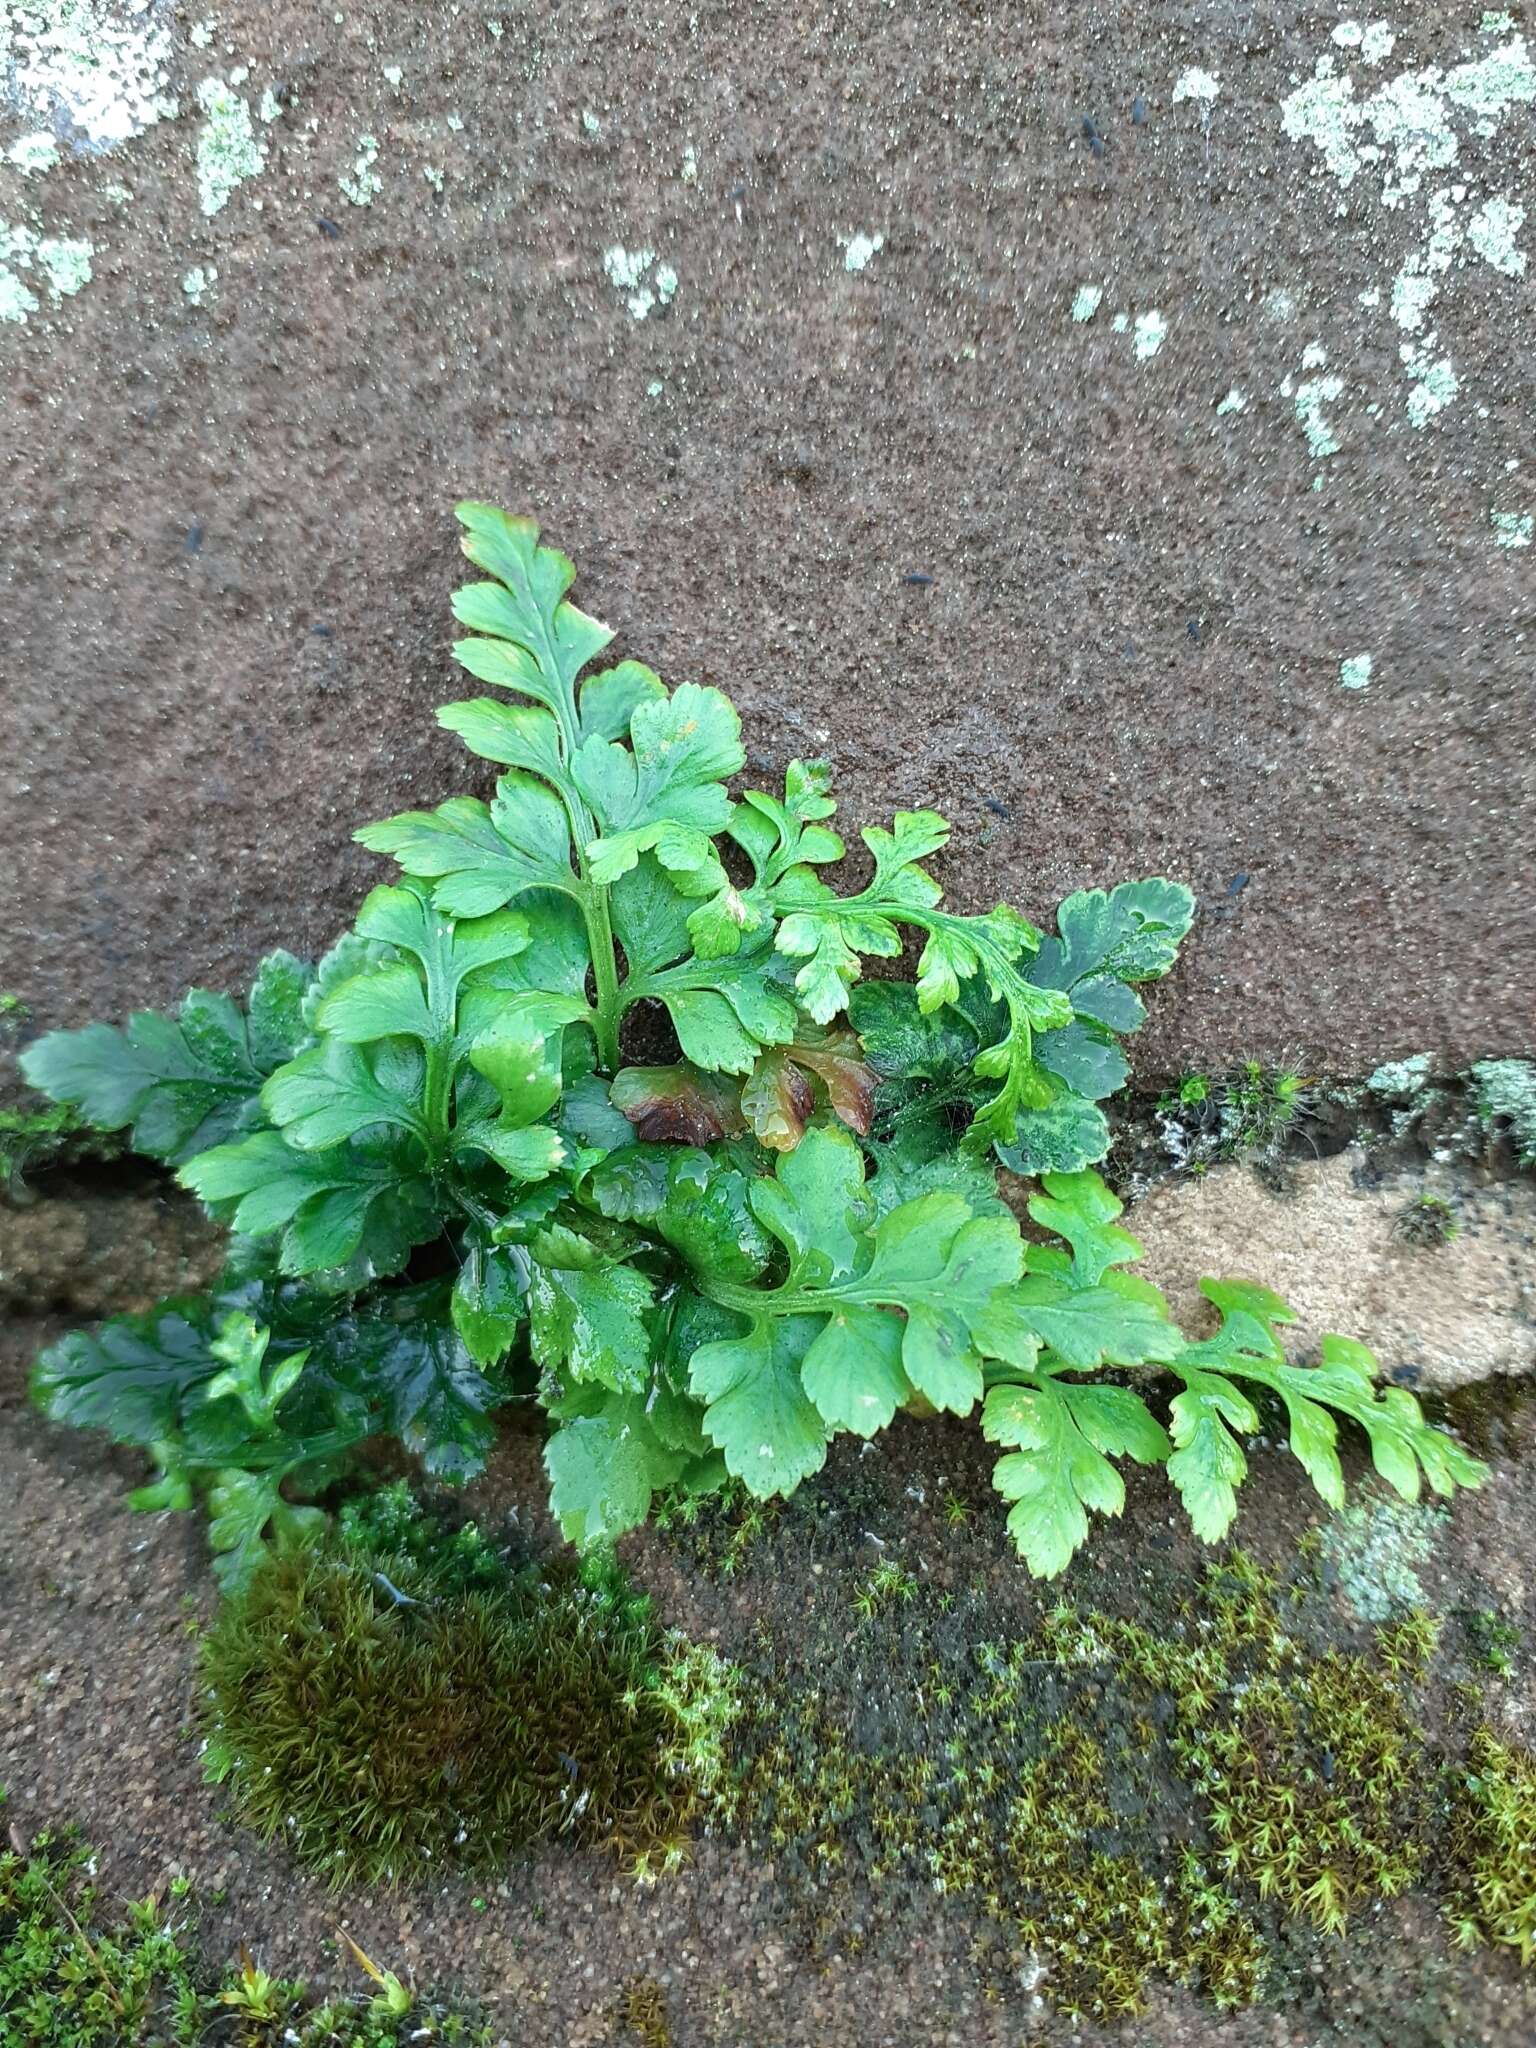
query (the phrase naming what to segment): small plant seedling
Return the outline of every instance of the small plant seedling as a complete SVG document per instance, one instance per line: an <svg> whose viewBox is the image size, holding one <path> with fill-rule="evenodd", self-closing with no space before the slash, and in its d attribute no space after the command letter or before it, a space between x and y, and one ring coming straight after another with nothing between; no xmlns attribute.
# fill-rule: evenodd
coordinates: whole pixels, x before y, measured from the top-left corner
<svg viewBox="0 0 1536 2048"><path fill-rule="evenodd" d="M247 2021L268 2024L280 2021L292 2003L297 1989L272 1976L254 1961L243 1942L239 1951L239 1972L220 1996L219 2002Z"/></svg>
<svg viewBox="0 0 1536 2048"><path fill-rule="evenodd" d="M1403 1494L1475 1483L1481 1469L1347 1338L1328 1336L1316 1367L1285 1361L1286 1304L1249 1281L1206 1282L1221 1330L1190 1343L1151 1287L1127 1270L1141 1250L1094 1165L1110 1147L1104 1104L1129 1073L1121 1041L1145 1020L1140 990L1169 972L1194 911L1188 888L1160 878L1073 893L1044 930L1007 906L961 916L928 870L950 827L929 809L863 831L863 871L841 892L828 877L844 859L826 762L790 760L779 788L727 790L746 764L737 712L717 688L662 680L637 660L595 668L613 634L567 599L575 570L528 521L473 502L458 509L477 579L455 595L459 661L487 692L440 707L439 721L495 772L494 789L366 824L356 837L399 868L318 964L279 951L263 962L246 1002L194 989L177 1012L47 1035L21 1056L31 1083L169 1166L231 1232L228 1271L208 1296L65 1338L38 1361L34 1391L50 1415L150 1449L160 1476L132 1497L144 1509L207 1505L217 1568L228 1585L247 1581L265 1550L302 1546L322 1520L313 1502L367 1438L394 1434L439 1478L462 1481L484 1465L501 1403L531 1388L547 1413L551 1505L571 1541L600 1546L644 1520L669 1489L702 1498L732 1479L758 1502L790 1494L821 1469L835 1436L874 1437L903 1409L979 1417L1016 1544L1032 1573L1057 1573L1125 1494L1120 1460L1163 1467L1206 1541L1232 1523L1258 1385L1286 1408L1292 1448L1327 1501L1343 1498L1336 1416L1364 1429L1378 1470ZM1244 1131L1270 1132L1298 1114L1306 1082L1249 1068L1237 1092ZM1030 1243L999 1192L998 1168L1032 1179ZM866 959L895 961L913 943L917 978L865 980Z"/></svg>
<svg viewBox="0 0 1536 2048"><path fill-rule="evenodd" d="M395 1973L380 1966L369 1957L344 1929L337 1928L338 1937L346 1946L359 1966L380 1988L370 2003L370 2010L381 2016L402 2017L410 2012L415 2002L414 1995Z"/></svg>

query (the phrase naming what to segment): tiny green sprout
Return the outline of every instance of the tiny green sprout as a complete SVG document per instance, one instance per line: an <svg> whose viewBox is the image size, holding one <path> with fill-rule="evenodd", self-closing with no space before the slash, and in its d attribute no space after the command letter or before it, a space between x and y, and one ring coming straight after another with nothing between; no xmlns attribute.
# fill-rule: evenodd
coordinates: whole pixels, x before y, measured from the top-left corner
<svg viewBox="0 0 1536 2048"><path fill-rule="evenodd" d="M944 1520L947 1526L956 1528L966 1525L972 1518L973 1511L960 1497L951 1492L946 1494L943 1505Z"/></svg>
<svg viewBox="0 0 1536 2048"><path fill-rule="evenodd" d="M1208 1098L1211 1086L1208 1077L1200 1073L1193 1073L1183 1078L1178 1091L1178 1102L1188 1107L1203 1104Z"/></svg>
<svg viewBox="0 0 1536 2048"><path fill-rule="evenodd" d="M1377 1639L1383 1662L1394 1676L1407 1676L1415 1682L1421 1682L1427 1673L1439 1640L1441 1625L1437 1618L1423 1610L1418 1610L1395 1623L1378 1628Z"/></svg>

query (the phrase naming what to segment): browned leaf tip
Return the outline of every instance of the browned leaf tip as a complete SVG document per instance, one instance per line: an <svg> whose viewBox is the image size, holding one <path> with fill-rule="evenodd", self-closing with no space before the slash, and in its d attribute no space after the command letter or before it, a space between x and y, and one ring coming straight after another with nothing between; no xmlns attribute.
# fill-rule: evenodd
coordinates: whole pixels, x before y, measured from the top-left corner
<svg viewBox="0 0 1536 2048"><path fill-rule="evenodd" d="M832 1028L813 1041L798 1040L789 1050L792 1060L816 1073L826 1086L831 1105L837 1117L860 1136L867 1135L872 1125L875 1093L882 1077L862 1056L862 1046L856 1033L851 1028Z"/></svg>
<svg viewBox="0 0 1536 2048"><path fill-rule="evenodd" d="M785 1152L793 1150L799 1143L816 1105L812 1083L794 1062L794 1048L773 1048L762 1053L741 1091L741 1107L760 1142L770 1149Z"/></svg>
<svg viewBox="0 0 1536 2048"><path fill-rule="evenodd" d="M725 1078L708 1074L686 1062L672 1066L623 1069L613 1080L610 1091L613 1104L625 1115L642 1141L671 1142L702 1146L728 1136L742 1135L746 1128L737 1087Z"/></svg>

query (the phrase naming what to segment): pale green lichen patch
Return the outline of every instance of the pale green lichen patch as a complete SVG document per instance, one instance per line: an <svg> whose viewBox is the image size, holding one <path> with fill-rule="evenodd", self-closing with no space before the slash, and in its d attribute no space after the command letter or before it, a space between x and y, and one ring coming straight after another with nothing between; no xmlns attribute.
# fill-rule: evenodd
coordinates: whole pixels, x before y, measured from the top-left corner
<svg viewBox="0 0 1536 2048"><path fill-rule="evenodd" d="M1345 20L1336 25L1332 32L1332 40L1341 47L1357 50L1365 63L1373 65L1384 61L1395 46L1396 38L1388 23L1382 20L1366 26L1352 20Z"/></svg>
<svg viewBox="0 0 1536 2048"><path fill-rule="evenodd" d="M59 148L53 135L48 132L38 132L19 137L6 151L6 160L25 176L39 175L53 169L59 161Z"/></svg>
<svg viewBox="0 0 1536 2048"><path fill-rule="evenodd" d="M1536 101L1536 74L1523 35L1513 34L1508 43L1478 59L1455 68L1446 76L1445 89L1451 99L1477 117L1481 132L1492 133L1480 124L1493 124L1511 106Z"/></svg>
<svg viewBox="0 0 1536 2048"><path fill-rule="evenodd" d="M1295 414L1305 436L1311 456L1320 460L1338 453L1341 446L1323 409L1343 396L1344 382L1336 373L1309 379L1296 388L1294 399Z"/></svg>
<svg viewBox="0 0 1536 2048"><path fill-rule="evenodd" d="M1318 59L1314 75L1288 96L1281 106L1282 130L1291 141L1308 141L1319 151L1330 174L1346 187L1359 172L1360 160L1356 145L1356 132L1363 110L1355 100L1353 82L1348 75L1336 75L1333 59L1326 55Z"/></svg>
<svg viewBox="0 0 1536 2048"><path fill-rule="evenodd" d="M1460 383L1449 357L1430 358L1427 348L1416 349L1406 343L1399 352L1413 379L1407 401L1407 412L1410 423L1416 428L1422 428L1448 406L1459 392Z"/></svg>
<svg viewBox="0 0 1536 2048"><path fill-rule="evenodd" d="M1457 166L1467 119L1481 138L1491 138L1507 112L1536 100L1536 74L1524 38L1505 17L1488 16L1482 26L1507 38L1498 47L1448 69L1432 64L1399 73L1362 97L1332 50L1317 57L1313 73L1280 104L1283 133L1316 149L1328 174L1345 190L1368 171L1379 180L1379 198L1388 209L1410 207L1431 173ZM1469 188L1457 182L1429 195L1422 238L1410 248L1392 285L1389 303L1394 321L1408 335L1424 335L1423 342L1399 351L1409 380L1406 408L1410 424L1420 429L1446 408L1460 389L1450 357L1433 353L1436 336L1423 330L1464 243L1504 276L1521 277L1527 261L1515 244L1525 209L1490 195L1464 221L1455 211ZM1348 60L1378 61L1393 45L1385 22L1367 28L1348 20L1335 26L1331 38Z"/></svg>
<svg viewBox="0 0 1536 2048"><path fill-rule="evenodd" d="M1356 1501L1332 1517L1322 1532L1322 1552L1340 1592L1362 1621L1382 1623L1425 1606L1426 1592L1419 1574L1431 1563L1449 1519L1448 1511L1385 1498L1374 1501Z"/></svg>
<svg viewBox="0 0 1536 2048"><path fill-rule="evenodd" d="M1501 274L1512 277L1524 275L1527 265L1527 255L1516 246L1516 238L1526 218L1526 209L1501 197L1492 197L1467 222L1467 238L1474 251Z"/></svg>
<svg viewBox="0 0 1536 2048"><path fill-rule="evenodd" d="M883 232L870 235L861 231L847 237L839 236L838 240L844 251L844 268L851 273L862 272L885 245Z"/></svg>
<svg viewBox="0 0 1536 2048"><path fill-rule="evenodd" d="M1521 549L1530 547L1536 532L1536 514L1504 512L1495 509L1490 512L1490 519L1497 545L1509 549Z"/></svg>
<svg viewBox="0 0 1536 2048"><path fill-rule="evenodd" d="M265 165L267 150L256 136L248 103L235 88L245 78L242 70L227 81L213 76L199 83L197 97L206 119L197 139L197 168L201 208L210 217L222 210L240 184L257 175Z"/></svg>
<svg viewBox="0 0 1536 2048"><path fill-rule="evenodd" d="M1367 687L1371 679L1373 667L1372 657L1366 652L1344 659L1340 664L1339 675L1341 684L1348 689L1361 690Z"/></svg>
<svg viewBox="0 0 1536 2048"><path fill-rule="evenodd" d="M652 248L628 250L616 243L603 252L603 267L614 288L624 295L627 309L634 320L639 321L648 317L658 304L664 307L672 302L680 282L677 271L669 264L659 262Z"/></svg>
<svg viewBox="0 0 1536 2048"><path fill-rule="evenodd" d="M189 302L195 307L202 304L216 281L218 273L214 266L194 266L183 274L182 289Z"/></svg>
<svg viewBox="0 0 1536 2048"><path fill-rule="evenodd" d="M1485 1125L1507 1124L1522 1167L1536 1166L1536 1065L1524 1060L1508 1058L1482 1061L1472 1067L1472 1077L1477 1086L1477 1113Z"/></svg>
<svg viewBox="0 0 1536 2048"><path fill-rule="evenodd" d="M0 322L19 324L39 310L41 301L34 286L41 284L55 305L79 292L92 276L93 243L84 239L39 236L30 226L0 223Z"/></svg>
<svg viewBox="0 0 1536 2048"><path fill-rule="evenodd" d="M1167 320L1159 309L1153 309L1137 317L1134 329L1134 352L1137 360L1149 360L1159 352L1167 335Z"/></svg>
<svg viewBox="0 0 1536 2048"><path fill-rule="evenodd" d="M1238 387L1233 386L1215 408L1217 416L1222 417L1240 414L1247 410L1249 401L1246 395Z"/></svg>
<svg viewBox="0 0 1536 2048"><path fill-rule="evenodd" d="M1428 1085L1432 1063L1432 1054L1425 1052L1380 1065L1367 1077L1366 1086L1370 1093L1384 1100L1398 1102L1410 1100Z"/></svg>
<svg viewBox="0 0 1536 2048"><path fill-rule="evenodd" d="M0 0L0 47L6 58L0 73L0 98L14 113L37 124L61 124L68 138L84 151L101 151L122 143L178 110L168 91L173 19L167 0Z"/></svg>
<svg viewBox="0 0 1536 2048"><path fill-rule="evenodd" d="M1439 285L1436 279L1416 270L1405 269L1394 281L1390 301L1392 316L1397 325L1407 332L1418 332L1424 325L1428 309L1438 295Z"/></svg>
<svg viewBox="0 0 1536 2048"><path fill-rule="evenodd" d="M36 296L8 264L0 261L0 323L17 324L25 322L40 306ZM0 223L0 250L4 245L4 227Z"/></svg>
<svg viewBox="0 0 1536 2048"><path fill-rule="evenodd" d="M43 269L51 292L56 300L77 294L91 278L94 249L90 240L71 238L42 238L37 245L37 258Z"/></svg>
<svg viewBox="0 0 1536 2048"><path fill-rule="evenodd" d="M338 181L343 196L352 204L360 207L369 205L382 187L382 181L375 168L379 153L379 143L373 134L362 134L358 139L356 155L351 173Z"/></svg>
<svg viewBox="0 0 1536 2048"><path fill-rule="evenodd" d="M1207 108L1218 98L1220 88L1219 77L1199 67L1190 67L1183 72L1175 82L1172 95L1174 103L1193 101Z"/></svg>
<svg viewBox="0 0 1536 2048"><path fill-rule="evenodd" d="M1097 312L1104 296L1104 289L1101 284L1085 283L1078 288L1071 306L1071 317L1074 322L1085 323L1092 320Z"/></svg>

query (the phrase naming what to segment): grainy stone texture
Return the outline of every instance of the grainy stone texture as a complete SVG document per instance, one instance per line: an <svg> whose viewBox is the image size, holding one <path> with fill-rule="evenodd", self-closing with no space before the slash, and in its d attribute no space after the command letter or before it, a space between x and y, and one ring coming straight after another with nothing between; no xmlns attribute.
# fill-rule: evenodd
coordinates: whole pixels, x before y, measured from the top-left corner
<svg viewBox="0 0 1536 2048"><path fill-rule="evenodd" d="M84 1319L147 1310L164 1297L193 1292L212 1283L222 1262L225 1232L208 1221L196 1204L167 1189L119 1193L81 1192L66 1200L47 1200L18 1207L0 1197L0 1312L29 1316L53 1313Z"/></svg>
<svg viewBox="0 0 1536 2048"><path fill-rule="evenodd" d="M1531 577L1495 518L1528 510L1534 336L1519 275L1474 255L1472 209L1531 199L1530 106L1517 97L1493 120L1443 100L1455 148L1393 204L1391 153L1345 183L1282 109L1324 56L1365 95L1430 62L1448 69L1508 46L1468 9L1412 9L1389 56L1332 41L1329 19L1291 6L983 9L959 0L797 8L660 0L640 11L583 4L321 8L261 0L202 29L171 12L163 94L182 110L96 154L57 109L60 163L28 173L3 150L46 125L34 91L0 119L0 220L91 255L16 258L31 316L2 326L0 839L9 885L0 978L49 1026L242 979L266 947L322 945L379 868L348 841L355 824L459 787L467 766L430 711L463 687L447 659L455 497L479 494L541 514L626 651L735 692L761 774L798 752L833 756L850 825L934 803L957 823L943 876L965 907L1007 895L1038 915L1072 887L1158 871L1189 879L1206 914L1143 1044L1143 1068L1287 1055L1336 1072L1423 1047L1453 1059L1531 1046ZM1467 226L1413 337L1392 316L1394 275L1423 259L1435 191L1461 180ZM1419 429L1401 349L1434 334L1459 388ZM160 84L137 79L126 128L146 119ZM1367 652L1369 687L1341 688L1340 666ZM1216 92L1173 93L1196 70Z"/></svg>
<svg viewBox="0 0 1536 2048"><path fill-rule="evenodd" d="M1198 1291L1201 1276L1238 1275L1259 1281L1284 1296L1298 1314L1287 1335L1295 1357L1313 1360L1325 1331L1357 1337L1375 1352L1384 1375L1411 1386L1444 1392L1496 1376L1521 1376L1536 1371L1536 1185L1530 1178L1483 1183L1448 1166L1380 1174L1357 1146L1332 1157L1287 1169L1283 1192L1276 1192L1246 1166L1218 1166L1203 1176L1165 1181L1123 1218L1145 1247L1144 1273L1166 1293L1173 1313L1187 1331L1202 1336L1215 1327L1216 1312ZM1430 1246L1410 1241L1411 1211L1426 1193L1446 1202L1456 1233L1451 1242Z"/></svg>

